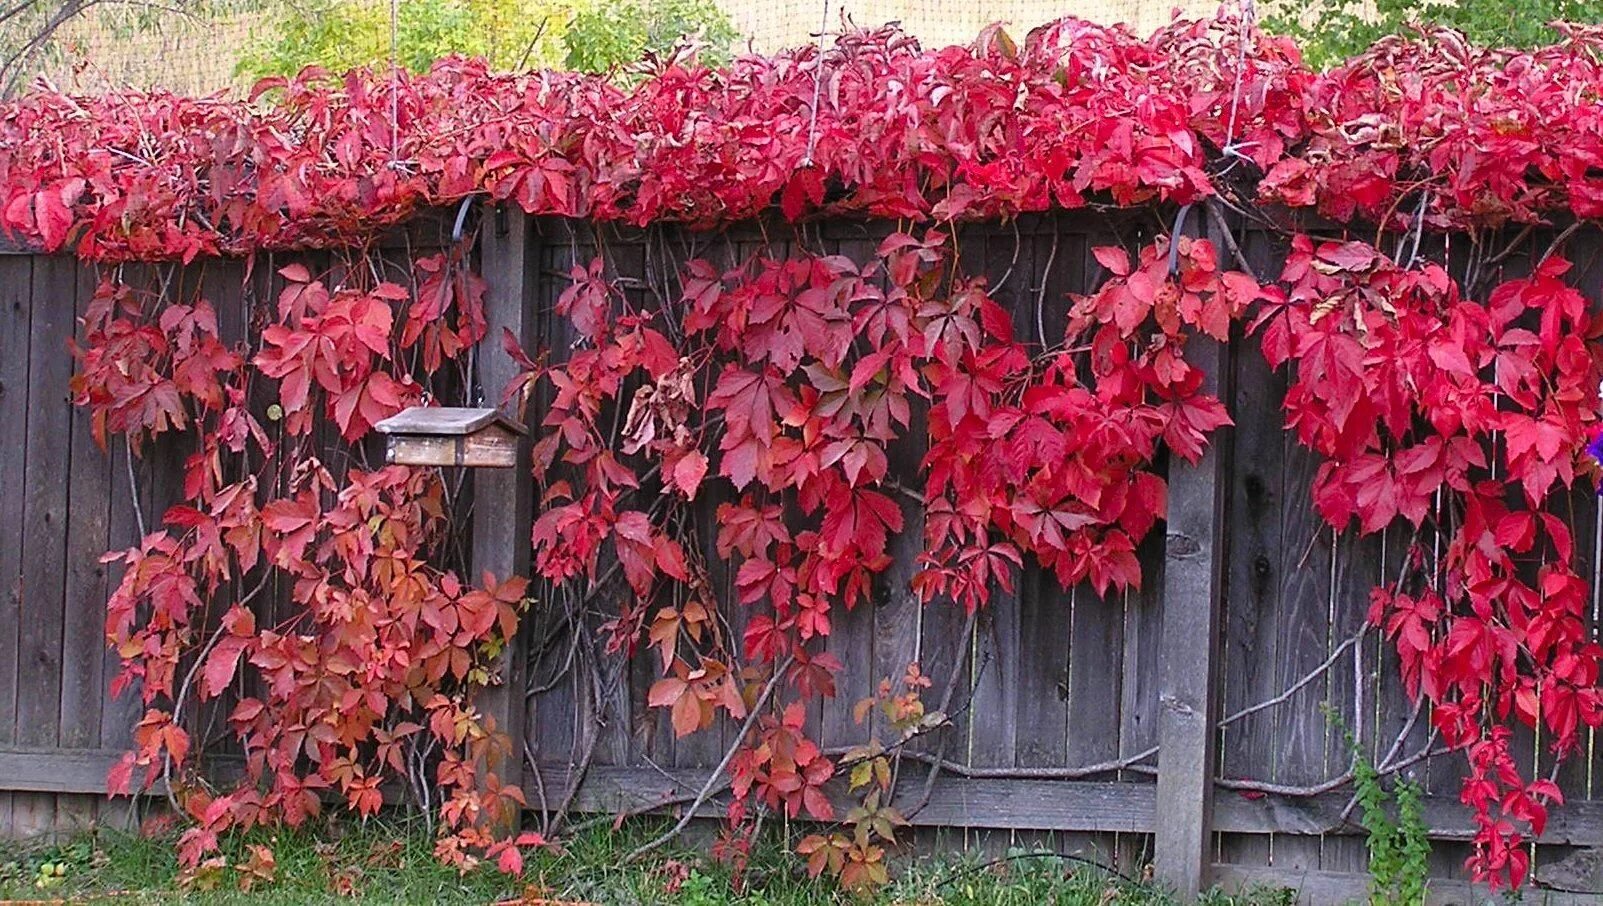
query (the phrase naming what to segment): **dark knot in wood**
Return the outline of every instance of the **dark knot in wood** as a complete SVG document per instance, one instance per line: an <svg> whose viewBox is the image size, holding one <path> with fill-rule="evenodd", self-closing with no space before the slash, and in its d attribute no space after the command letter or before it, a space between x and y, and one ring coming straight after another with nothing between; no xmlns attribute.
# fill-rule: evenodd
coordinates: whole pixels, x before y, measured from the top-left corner
<svg viewBox="0 0 1603 906"><path fill-rule="evenodd" d="M1166 711L1185 717L1193 717L1198 713L1191 705L1175 695L1168 694L1160 696L1160 704Z"/></svg>
<svg viewBox="0 0 1603 906"><path fill-rule="evenodd" d="M1166 555L1169 559L1180 560L1188 560L1195 559L1202 553L1202 546L1197 540L1186 534L1175 532L1171 532L1166 535Z"/></svg>

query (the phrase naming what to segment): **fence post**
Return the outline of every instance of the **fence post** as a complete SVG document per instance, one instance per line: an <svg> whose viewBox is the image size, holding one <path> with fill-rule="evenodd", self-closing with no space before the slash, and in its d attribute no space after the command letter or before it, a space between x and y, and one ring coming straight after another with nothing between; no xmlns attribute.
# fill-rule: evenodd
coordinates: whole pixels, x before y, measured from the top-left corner
<svg viewBox="0 0 1603 906"><path fill-rule="evenodd" d="M528 282L528 218L517 209L490 208L480 229L480 270L487 284L484 306L488 332L476 351L478 385L487 406L495 406L505 385L515 376L517 367L502 347L503 330L509 331L527 349L533 340L535 318L525 299ZM529 463L529 442L525 438L520 447L519 466L511 469L480 469L473 472L472 581L488 570L499 580L530 573L533 484ZM508 747L496 750L483 767L506 785L521 785L525 726L525 629L508 642L500 659L500 684L485 688L476 699L479 711L493 720L497 731L506 735ZM500 833L516 832L522 816L517 809L493 817L493 828Z"/></svg>
<svg viewBox="0 0 1603 906"><path fill-rule="evenodd" d="M1156 873L1186 903L1209 885L1217 716L1216 681L1225 556L1223 519L1228 490L1228 429L1221 429L1195 467L1171 457L1160 648L1159 707L1159 749L1154 852ZM1228 345L1195 333L1187 338L1187 360L1205 374L1202 390L1227 401L1229 359Z"/></svg>

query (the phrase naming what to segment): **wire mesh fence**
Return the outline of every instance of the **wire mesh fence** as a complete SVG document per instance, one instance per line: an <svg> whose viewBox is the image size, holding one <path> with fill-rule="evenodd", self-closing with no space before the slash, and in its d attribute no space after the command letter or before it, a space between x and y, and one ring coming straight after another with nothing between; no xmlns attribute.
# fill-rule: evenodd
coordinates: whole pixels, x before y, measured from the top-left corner
<svg viewBox="0 0 1603 906"><path fill-rule="evenodd" d="M831 0L827 5L821 0L726 0L720 3L738 30L751 38L756 49L767 51L804 42L817 33L821 22L835 28L842 13L858 26L871 27L895 20L924 43L935 46L967 42L989 23L1002 22L1017 35L1060 16L1073 15L1104 23L1123 22L1144 33L1167 21L1176 6L1189 13L1213 10L1218 1L1176 0Z"/></svg>
<svg viewBox="0 0 1603 906"><path fill-rule="evenodd" d="M187 94L242 90L255 79L249 60L283 40L288 21L316 27L319 10L337 8L379 22L389 22L390 0L202 0L165 4L135 0L20 0L38 7L31 20L19 16L9 21L11 35L0 26L0 49L11 59L31 37L28 30L73 7L80 7L22 60L0 90L23 91L42 77L60 89L91 94L117 88L164 88ZM927 46L969 42L984 26L1001 21L1017 36L1050 19L1070 14L1105 23L1123 22L1144 33L1164 23L1177 10L1192 14L1212 12L1216 0L713 0L737 33L736 49L769 52L815 40L822 25L829 32L848 24L870 28L895 21ZM508 31L534 20L569 15L582 0L399 0L403 16L411 5L489 4L502 8ZM561 54L523 55L529 65L561 65ZM604 9L614 0L588 0ZM634 0L640 7L664 0Z"/></svg>

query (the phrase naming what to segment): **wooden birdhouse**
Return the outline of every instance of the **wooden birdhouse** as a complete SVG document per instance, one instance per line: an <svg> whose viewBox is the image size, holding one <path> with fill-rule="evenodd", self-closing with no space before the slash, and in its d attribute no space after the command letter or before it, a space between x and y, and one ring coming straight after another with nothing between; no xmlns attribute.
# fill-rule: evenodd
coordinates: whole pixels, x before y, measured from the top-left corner
<svg viewBox="0 0 1603 906"><path fill-rule="evenodd" d="M420 407L410 408L377 423L374 428L386 436L386 460L391 464L498 468L517 466L520 438L527 433L526 428L494 408Z"/></svg>

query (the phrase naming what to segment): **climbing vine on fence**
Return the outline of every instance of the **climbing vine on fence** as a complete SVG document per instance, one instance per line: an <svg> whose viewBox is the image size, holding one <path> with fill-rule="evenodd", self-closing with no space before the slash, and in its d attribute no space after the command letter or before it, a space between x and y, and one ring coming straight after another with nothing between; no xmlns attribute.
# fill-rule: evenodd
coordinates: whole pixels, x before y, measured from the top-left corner
<svg viewBox="0 0 1603 906"><path fill-rule="evenodd" d="M1469 756L1462 796L1479 828L1470 867L1479 879L1517 886L1558 789L1509 754L1510 725L1540 726L1561 758L1603 719L1574 536L1545 506L1593 467L1601 368L1588 302L1567 283L1566 228L1524 274L1505 274L1534 227L1603 211L1603 31L1569 27L1532 52L1469 48L1451 32L1388 39L1358 59L1319 75L1247 19L1177 22L1146 38L1070 18L1035 30L1020 45L996 28L968 47L925 51L895 30L843 34L830 49L743 58L716 72L672 57L628 89L594 76L488 73L481 62L450 59L424 74L358 72L265 81L251 100L41 92L0 108L0 221L14 236L102 263L106 274L84 323L74 399L92 412L96 437L140 451L177 434L189 439L183 499L123 553L124 577L108 606L108 634L147 709L114 790L148 788L158 778L194 818L183 856L193 864L235 826L299 821L329 794L366 815L387 779L403 779L440 816L442 856L515 869L538 836L497 841L483 820L524 795L479 770L497 735L471 693L496 680L495 658L527 605L527 578L554 600L587 600L614 575L627 589L600 632L612 654L648 658L659 676L648 694L678 735L709 728L721 716L740 728L720 767L729 773L731 833L719 849L738 861L761 811L845 822L802 843L809 865L855 885L884 878L884 848L906 816L890 807L894 761L911 738L941 733L951 694L927 708L916 668L862 708L881 708L895 738L824 752L806 735L806 703L832 694L839 665L821 649L840 610L865 601L889 563L905 505L925 511L914 591L929 606L983 607L1029 561L1098 593L1138 586L1140 540L1166 515L1166 467L1198 459L1227 416L1186 347L1249 333L1288 375L1287 429L1323 459L1310 504L1337 530L1413 534L1398 577L1375 590L1369 618L1393 643L1436 740ZM692 257L642 301L616 281L605 254L575 264L557 309L573 340L563 356L503 344L524 369L504 401L539 399L533 577L465 577L451 541L459 488L449 476L362 463L363 438L377 420L421 399L462 397L474 382L469 349L500 353L469 266L473 202L515 204L527 213L699 230L764 219L783 233L751 255ZM962 221L1091 206L1151 211L1165 227L1132 248L1096 248L1101 288L1081 298L1041 298L1032 313L1003 312L993 285L964 272L956 227ZM131 263L337 248L338 267L279 270L283 291L259 301L251 343L224 342L207 300L130 276ZM428 207L458 204L468 239L401 272L372 250L381 233ZM195 780L195 709L226 700L247 776L223 791ZM807 235L806 220L866 215L895 227L871 255L851 258ZM1254 275L1227 226L1241 217L1289 235L1280 273ZM925 453L917 481L887 466L891 446L910 439ZM861 806L838 816L820 787L839 771ZM689 506L721 494L714 539L701 539ZM720 599L708 549L734 572L732 599ZM1444 232L1471 247L1467 263L1444 253Z"/></svg>

